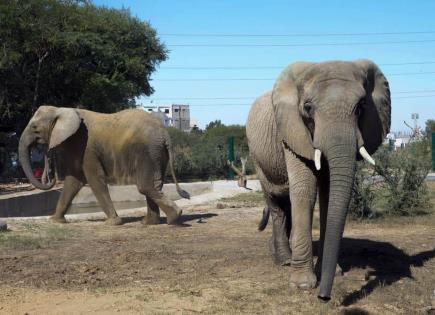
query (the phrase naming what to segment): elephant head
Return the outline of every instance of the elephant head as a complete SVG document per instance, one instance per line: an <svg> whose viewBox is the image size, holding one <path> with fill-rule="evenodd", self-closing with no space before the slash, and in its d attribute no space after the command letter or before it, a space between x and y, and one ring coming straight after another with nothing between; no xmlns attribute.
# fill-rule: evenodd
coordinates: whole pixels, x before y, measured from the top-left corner
<svg viewBox="0 0 435 315"><path fill-rule="evenodd" d="M292 64L283 71L275 84L272 94L272 99L279 136L285 147L319 170L321 166L321 155L323 155L323 163L329 167L329 198L319 294L319 298L329 299L335 272L339 250L352 189L357 159L364 158L373 164L370 154L375 152L389 131L390 125L390 94L388 82L380 70L373 62L366 60L360 60L353 62L342 62L336 61L320 63L308 63L300 62Z"/></svg>
<svg viewBox="0 0 435 315"><path fill-rule="evenodd" d="M19 159L24 172L31 183L36 187L43 190L51 189L55 183L55 179L50 183L44 183L38 180L33 174L31 167L29 154L31 146L37 143L44 146L46 155L49 150L56 147L77 131L80 127L81 119L75 110L71 108L58 108L51 106L40 106L31 119L20 137L19 148ZM44 173L48 168L46 163Z"/></svg>

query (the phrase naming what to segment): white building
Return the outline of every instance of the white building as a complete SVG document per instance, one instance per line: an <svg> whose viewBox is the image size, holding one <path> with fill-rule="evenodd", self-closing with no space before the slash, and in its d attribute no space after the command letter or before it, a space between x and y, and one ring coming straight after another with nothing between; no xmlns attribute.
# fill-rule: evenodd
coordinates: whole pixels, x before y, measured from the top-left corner
<svg viewBox="0 0 435 315"><path fill-rule="evenodd" d="M173 127L183 131L189 132L191 130L190 121L190 110L189 105L171 104L172 105L148 106L143 106L143 109L147 111L152 113L159 118L166 127Z"/></svg>
<svg viewBox="0 0 435 315"><path fill-rule="evenodd" d="M399 149L404 148L412 141L411 138L411 137L408 133L404 132L392 132L388 134L387 135L385 143L387 144L390 142L388 141L393 141L395 150Z"/></svg>

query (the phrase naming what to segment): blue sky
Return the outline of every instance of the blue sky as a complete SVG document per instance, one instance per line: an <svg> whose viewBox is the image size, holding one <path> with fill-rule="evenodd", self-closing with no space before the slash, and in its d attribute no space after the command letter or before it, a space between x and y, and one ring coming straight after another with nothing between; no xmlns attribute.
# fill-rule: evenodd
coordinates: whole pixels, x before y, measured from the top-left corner
<svg viewBox="0 0 435 315"><path fill-rule="evenodd" d="M195 0L152 0L144 1L122 0L95 0L94 4L120 8L129 8L132 14L156 27L160 39L170 48L169 59L161 65L152 77L155 92L150 98L141 98L139 102L147 106L151 101L155 104L184 103L191 105L191 116L198 120L200 128L217 118L228 124L244 124L251 104L256 97L272 88L274 80L287 64L300 60L308 61L371 59L379 65L389 80L392 94L392 131L407 130L402 120L410 121L411 112L420 113L420 126L429 118L435 118L435 1L374 1L266 1L252 0L248 1L222 0L217 1ZM209 36L215 34L234 35L241 34L258 35L309 34L313 36ZM244 44L265 45L253 47L224 47L220 45L240 45ZM176 46L187 44L219 45L214 47ZM204 34L207 36L178 36L181 34ZM300 44L307 46L268 46ZM246 80L214 80L210 79L250 79ZM402 33L398 34L382 34L378 33ZM363 45L353 43L372 43ZM235 69L230 67L244 67Z"/></svg>

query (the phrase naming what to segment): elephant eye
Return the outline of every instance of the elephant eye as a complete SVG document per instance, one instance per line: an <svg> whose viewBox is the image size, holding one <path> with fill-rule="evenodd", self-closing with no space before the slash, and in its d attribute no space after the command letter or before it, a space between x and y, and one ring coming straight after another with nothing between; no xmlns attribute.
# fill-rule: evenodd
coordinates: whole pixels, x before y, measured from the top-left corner
<svg viewBox="0 0 435 315"><path fill-rule="evenodd" d="M304 112L310 116L312 115L313 108L312 103L308 102L306 102L303 107L304 108Z"/></svg>

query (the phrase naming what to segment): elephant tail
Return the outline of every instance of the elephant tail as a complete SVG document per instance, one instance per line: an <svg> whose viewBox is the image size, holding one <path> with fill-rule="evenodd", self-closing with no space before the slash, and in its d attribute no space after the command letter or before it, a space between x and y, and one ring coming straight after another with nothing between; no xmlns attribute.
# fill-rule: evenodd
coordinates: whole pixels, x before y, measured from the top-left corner
<svg viewBox="0 0 435 315"><path fill-rule="evenodd" d="M174 163L172 151L171 144L169 137L170 136L167 136L166 143L167 153L168 151L169 163L170 171L174 182L176 186L177 193L183 198L188 199L190 199L190 194L186 191L182 189L179 185L178 181L176 177L174 167Z"/></svg>
<svg viewBox="0 0 435 315"><path fill-rule="evenodd" d="M266 206L263 210L263 213L262 218L258 225L258 229L259 231L263 231L266 227L267 226L270 214L270 208Z"/></svg>

